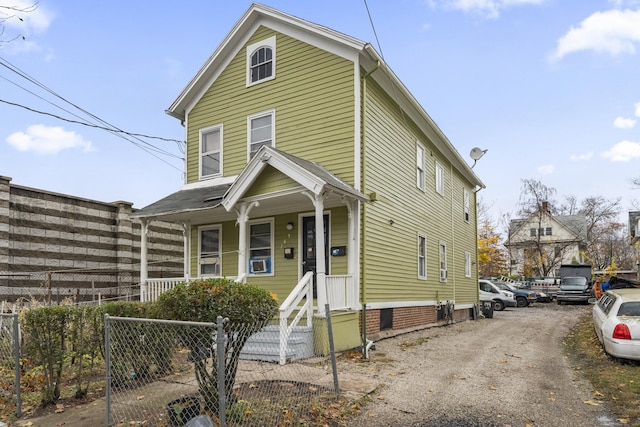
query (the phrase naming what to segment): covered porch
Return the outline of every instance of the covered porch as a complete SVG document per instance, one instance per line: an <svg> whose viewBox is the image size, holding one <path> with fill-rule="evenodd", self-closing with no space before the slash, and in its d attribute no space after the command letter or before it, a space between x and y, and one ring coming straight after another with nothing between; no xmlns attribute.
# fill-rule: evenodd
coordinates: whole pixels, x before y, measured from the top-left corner
<svg viewBox="0 0 640 427"><path fill-rule="evenodd" d="M286 346L287 338L298 325L313 325L314 319L326 317L325 306L334 311L357 313L359 309L359 268L359 209L366 198L359 192L316 164L268 147L263 147L238 176L230 184L220 180L192 185L134 213L142 224L140 293L142 301L153 301L180 282L209 277L225 277L259 286L273 293L279 303L280 347ZM184 276L175 278L149 278L147 260L148 234L154 220L171 221L181 224L184 231ZM284 362L282 350L280 364Z"/></svg>

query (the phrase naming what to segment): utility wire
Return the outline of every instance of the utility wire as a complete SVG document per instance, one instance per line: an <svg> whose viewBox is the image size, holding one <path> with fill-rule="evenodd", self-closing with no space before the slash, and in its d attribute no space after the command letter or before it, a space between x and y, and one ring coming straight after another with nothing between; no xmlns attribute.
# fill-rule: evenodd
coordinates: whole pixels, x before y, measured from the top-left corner
<svg viewBox="0 0 640 427"><path fill-rule="evenodd" d="M89 122L77 115L60 106L45 99L31 91L3 77L7 81L60 109L82 120L82 122L77 122L51 114L32 109L19 104L11 103L7 101L2 102L27 109L37 113L48 115L66 121L80 124L105 130L129 142L145 151L179 171L179 169L155 155L150 149L158 153L178 158L180 158L139 138L141 137L152 138L164 140L177 143L179 150L183 152L182 145L184 141L172 140L167 138L153 137L146 135L127 132L102 119L70 101L60 95L3 58L0 58L0 65L15 73L26 80L82 112L105 126ZM135 141L126 137L125 135L132 137Z"/></svg>
<svg viewBox="0 0 640 427"><path fill-rule="evenodd" d="M71 123L78 124L89 127L105 130L110 132L114 132L114 129L112 129L91 123L69 119L56 115L55 114L37 110L20 104L1 99L0 102L13 106L19 107L32 112L48 116ZM126 135L146 138L157 139L169 142L174 142L183 143L183 141L167 138L151 136L147 135L115 130L115 132L122 133ZM180 158L180 157L163 150L163 153L169 156Z"/></svg>

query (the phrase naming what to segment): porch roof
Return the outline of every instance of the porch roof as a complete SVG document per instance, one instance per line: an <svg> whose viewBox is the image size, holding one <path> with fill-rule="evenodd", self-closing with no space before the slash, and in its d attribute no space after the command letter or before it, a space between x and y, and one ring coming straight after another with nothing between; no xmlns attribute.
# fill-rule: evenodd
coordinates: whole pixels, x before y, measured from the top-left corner
<svg viewBox="0 0 640 427"><path fill-rule="evenodd" d="M181 190L171 194L143 208L136 211L131 214L131 218L160 217L166 217L170 215L209 209L220 206L223 198L231 184L223 184L219 185Z"/></svg>

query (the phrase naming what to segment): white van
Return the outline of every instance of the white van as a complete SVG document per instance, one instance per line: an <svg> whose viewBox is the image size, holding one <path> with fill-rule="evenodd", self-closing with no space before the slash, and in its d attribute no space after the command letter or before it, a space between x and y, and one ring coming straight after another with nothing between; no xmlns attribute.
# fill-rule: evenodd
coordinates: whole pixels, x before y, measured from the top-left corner
<svg viewBox="0 0 640 427"><path fill-rule="evenodd" d="M506 307L515 307L517 303L513 293L499 288L489 280L479 279L479 284L480 300L484 300L489 299L493 301L495 311L502 311Z"/></svg>

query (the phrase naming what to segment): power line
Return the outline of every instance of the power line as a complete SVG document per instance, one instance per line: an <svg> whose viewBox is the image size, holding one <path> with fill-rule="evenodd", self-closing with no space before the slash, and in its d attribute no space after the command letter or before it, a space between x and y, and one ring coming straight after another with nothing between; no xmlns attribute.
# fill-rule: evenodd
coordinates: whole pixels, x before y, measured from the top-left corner
<svg viewBox="0 0 640 427"><path fill-rule="evenodd" d="M164 141L171 142L184 143L184 141L174 139L152 136L147 135L143 134L133 133L121 130L116 130L90 123L69 119L50 113L41 111L16 103L1 99L0 98L0 102L10 105L18 107L36 113L48 116L71 123L78 124L89 127L105 130L111 132L116 132L125 134L131 136L163 140ZM170 153L165 151L165 154L179 158L181 158Z"/></svg>
<svg viewBox="0 0 640 427"><path fill-rule="evenodd" d="M42 97L12 81L0 76L5 80L33 95L81 120L77 121L66 119L56 115L29 108L20 104L12 103L5 101L1 101L8 104L20 107L34 112L51 116L71 123L75 123L104 130L111 133L116 136L129 142L167 164L177 170L179 169L162 159L150 151L151 150L161 154L174 157L180 159L180 157L159 148L139 138L141 137L159 139L177 143L179 151L183 152L183 141L174 140L166 138L154 137L146 135L127 132L113 125L65 98L14 65L5 59L0 57L0 65L11 71L57 98L70 105L87 115L95 121L90 122L68 110ZM101 125L94 123L96 122L103 124Z"/></svg>

